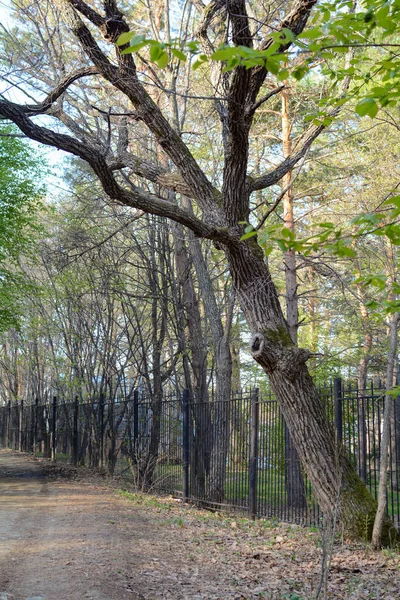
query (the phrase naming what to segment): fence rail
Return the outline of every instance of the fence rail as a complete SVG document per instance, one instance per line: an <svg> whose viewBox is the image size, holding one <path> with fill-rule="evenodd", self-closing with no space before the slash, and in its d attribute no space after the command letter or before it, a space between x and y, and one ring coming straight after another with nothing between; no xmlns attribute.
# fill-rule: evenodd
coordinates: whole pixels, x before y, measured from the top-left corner
<svg viewBox="0 0 400 600"><path fill-rule="evenodd" d="M165 396L161 399L149 398L135 390L132 398L122 401L110 401L102 395L90 402L82 402L77 398L72 402L60 402L56 397L42 404L37 400L29 404L22 401L0 407L0 445L20 451L31 452L59 461L63 460L126 476L137 489L179 495L184 499L208 506L225 507L247 511L250 517L264 517L319 526L321 516L310 485L301 467L275 398L271 394L261 396L257 389L233 394L229 401L214 399L206 402L189 396L186 390L181 395ZM373 495L377 496L379 472L381 432L384 404L384 388L371 383L365 391L336 379L334 384L319 389L327 414L353 464ZM391 427L389 484L387 492L388 512L399 529L400 521L400 400L396 399Z"/></svg>

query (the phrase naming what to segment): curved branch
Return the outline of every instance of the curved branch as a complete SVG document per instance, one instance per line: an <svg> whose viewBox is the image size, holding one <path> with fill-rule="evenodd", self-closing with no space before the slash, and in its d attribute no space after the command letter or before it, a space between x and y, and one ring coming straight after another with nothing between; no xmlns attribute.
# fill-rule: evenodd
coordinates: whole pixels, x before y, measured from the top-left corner
<svg viewBox="0 0 400 600"><path fill-rule="evenodd" d="M202 221L177 205L135 187L130 190L121 187L115 179L112 171L103 155L95 149L66 134L57 133L34 123L25 115L24 108L14 103L4 100L0 100L0 117L11 120L30 138L40 143L60 149L79 157L88 163L97 176L106 194L112 199L116 200L125 205L153 214L170 218L191 229L196 235L223 243L230 246L238 242L238 238L225 227L219 227Z"/></svg>
<svg viewBox="0 0 400 600"><path fill-rule="evenodd" d="M297 0L294 5L292 10L276 29L276 31L281 31L285 28L290 30L296 37L304 30L310 15L312 9L318 0ZM261 87L266 77L268 72L266 68L262 66L252 68L251 81L249 88L248 100L250 104L254 104ZM261 46L260 50L265 50L272 45L273 41L270 37ZM289 42L285 44L282 44L278 51L280 53L284 52L293 44Z"/></svg>
<svg viewBox="0 0 400 600"><path fill-rule="evenodd" d="M35 105L25 105L21 107L25 114L30 116L42 114L48 111L61 95L67 90L70 85L81 78L93 75L97 75L101 72L95 67L89 67L87 68L83 68L68 76L57 86L49 93L43 101Z"/></svg>
<svg viewBox="0 0 400 600"><path fill-rule="evenodd" d="M138 118L142 120L154 135L160 145L180 172L183 179L192 191L199 205L209 219L223 227L224 221L222 213L218 205L219 196L192 154L179 135L164 116L157 105L146 91L138 78L134 61L130 55L121 55L118 47L117 52L119 59L119 67L114 66L100 49L89 30L72 7L74 0L61 0L65 19L72 32L77 38L84 51L107 80L127 97L137 109ZM125 26L125 22L121 21Z"/></svg>
<svg viewBox="0 0 400 600"><path fill-rule="evenodd" d="M70 4L91 22L95 25L99 27L105 24L106 19L100 15L94 10L84 2L81 0L70 0Z"/></svg>
<svg viewBox="0 0 400 600"><path fill-rule="evenodd" d="M118 157L113 161L108 164L113 171L127 167L131 169L133 173L159 186L171 191L174 191L189 197L193 198L193 192L178 173L172 173L157 165L149 162L127 151L120 151Z"/></svg>
<svg viewBox="0 0 400 600"><path fill-rule="evenodd" d="M273 170L255 179L250 177L248 179L248 189L250 193L256 191L261 190L276 184L291 170L296 166L296 165L306 154L313 142L327 126L323 125L312 125L302 137L302 144L300 148L294 152L284 160ZM333 111L330 115L333 116Z"/></svg>

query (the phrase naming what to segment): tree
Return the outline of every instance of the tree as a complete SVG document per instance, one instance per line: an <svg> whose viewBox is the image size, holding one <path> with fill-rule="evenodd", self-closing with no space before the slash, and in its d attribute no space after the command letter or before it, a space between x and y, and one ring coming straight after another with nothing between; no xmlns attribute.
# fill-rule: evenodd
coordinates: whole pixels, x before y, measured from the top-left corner
<svg viewBox="0 0 400 600"><path fill-rule="evenodd" d="M74 53L69 42L65 47L74 63L74 70L67 77L58 65L58 82L43 101L28 105L18 104L4 98L0 102L0 117L13 121L28 137L79 157L90 165L110 199L145 212L169 218L189 228L196 236L209 239L224 253L240 305L252 333L251 355L265 371L278 398L286 422L322 509L328 516L333 514L339 497L338 513L345 527L360 536L365 530L365 523L372 520L377 506L343 454L337 451L333 434L324 414L320 398L305 365L312 352L294 346L279 300L277 290L262 250L253 237L244 236L244 224L249 222L249 202L251 194L274 185L295 167L331 120L319 121L308 126L290 155L273 168L253 177L247 175L253 158L249 154L252 125L257 110L282 89L271 74L275 61L258 60L248 68L239 64L228 72L221 70L213 101L221 123L221 146L223 153L219 166L220 187L213 184L185 141L171 124L147 91L132 54L123 52L128 46L115 46L119 36L129 31L129 25L114 0L104 1L101 12L81 0L58 0L49 4L65 36L67 27L80 50ZM205 54L211 55L222 39L250 51L257 43L262 50L285 52L304 29L317 0L298 0L274 11L270 17L245 0L215 1L204 9L201 3L193 3L203 11L197 31ZM125 110L132 123L131 132L145 125L152 140L167 158L171 171L140 157L127 157L118 154L118 134L121 117L115 97L129 102L129 111ZM99 77L104 91L98 134L77 127L74 121L74 94L66 95L70 85L84 77ZM191 198L197 207L194 213L139 184L138 178ZM33 118L43 113L62 117L63 122L75 135L60 132L55 126L47 127ZM274 46L273 32L287 32L291 34ZM163 50L155 59L163 67L168 51ZM127 183L123 171L129 165L133 179ZM55 104L60 98L64 103L59 112ZM69 97L71 101L69 113L64 104ZM62 51L58 53L59 65L63 64Z"/></svg>
<svg viewBox="0 0 400 600"><path fill-rule="evenodd" d="M44 192L44 187L41 183L39 173L45 169L43 161L35 157L32 148L20 138L15 127L0 125L0 329L4 331L11 326L18 327L22 309L19 299L26 283L20 273L11 267L17 263L20 253L32 250L35 231L38 227L36 219Z"/></svg>

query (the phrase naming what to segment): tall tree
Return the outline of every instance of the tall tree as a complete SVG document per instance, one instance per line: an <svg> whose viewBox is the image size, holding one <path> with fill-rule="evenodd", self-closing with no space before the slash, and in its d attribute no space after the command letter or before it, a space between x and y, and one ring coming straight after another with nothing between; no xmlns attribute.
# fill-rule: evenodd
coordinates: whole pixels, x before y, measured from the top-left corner
<svg viewBox="0 0 400 600"><path fill-rule="evenodd" d="M35 232L38 228L38 216L45 190L39 175L45 171L44 161L36 157L33 149L27 142L23 140L15 127L7 126L3 124L0 128L0 329L4 330L12 326L18 326L22 310L19 299L26 283L20 273L11 267L18 261L19 254L33 251Z"/></svg>
<svg viewBox="0 0 400 600"><path fill-rule="evenodd" d="M40 103L20 104L3 98L0 102L0 117L12 120L27 136L80 157L90 165L110 199L146 212L170 218L189 228L196 236L211 239L225 254L237 297L252 333L251 355L265 371L278 398L284 417L322 509L328 516L338 512L345 528L360 536L376 510L376 505L343 453L338 452L318 394L306 366L311 351L296 347L292 340L273 279L263 253L254 238L242 239L244 228L241 223L249 221L249 202L251 194L276 184L298 163L330 120L314 122L306 128L291 155L273 168L255 177L247 177L250 162L249 145L254 115L282 86L264 87L275 81L268 70L268 61L257 61L249 69L239 64L228 73L221 72L220 85L215 91L215 104L221 124L220 190L213 184L185 141L174 128L146 90L146 85L131 53L123 53L127 47L115 45L118 37L131 29L115 0L103 1L101 11L80 0L58 0L49 3L66 37L66 27L80 50L73 52L74 43L64 43L74 70L68 75L57 65L57 84ZM251 13L253 6L244 0L214 0L204 11L198 32L208 53L212 54L221 37L232 45L252 49L255 45L266 51L273 46L272 32L289 31L278 45L282 53L290 48L293 39L303 31L317 0L296 0L253 19ZM137 122L143 125L168 158L171 173L143 158L130 158L128 165L136 178L128 184L121 171L128 166L127 157L119 156L117 141L119 115L111 98L127 100L133 132ZM77 127L74 118L74 94L65 95L71 84L84 77L98 77L104 90L101 127L97 133ZM194 214L184 207L166 200L137 183L138 177L190 197L196 202L197 210ZM46 127L33 117L45 113L57 116L56 102L63 97L63 122L74 134L61 133L56 126ZM154 59L162 66L168 53L163 49ZM71 97L70 111L66 106L67 97ZM61 47L60 60L64 64L64 54ZM104 43L112 45L110 53Z"/></svg>

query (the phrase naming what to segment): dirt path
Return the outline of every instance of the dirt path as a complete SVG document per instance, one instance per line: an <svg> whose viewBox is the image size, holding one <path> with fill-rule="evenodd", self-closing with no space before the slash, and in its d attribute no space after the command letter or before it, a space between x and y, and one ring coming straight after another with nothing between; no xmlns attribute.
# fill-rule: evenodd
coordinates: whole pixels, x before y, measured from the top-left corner
<svg viewBox="0 0 400 600"><path fill-rule="evenodd" d="M253 600L260 598L278 600L312 600L319 577L320 550L319 533L293 526L259 521L255 523L238 517L232 518L182 507L172 500L140 496L122 497L93 477L73 481L65 479L47 479L43 473L52 468L21 455L0 451L0 600L140 600ZM367 547L351 547L342 543L335 551L329 583L329 599L363 599L398 600L400 596L400 556L394 552L374 553Z"/></svg>
<svg viewBox="0 0 400 600"><path fill-rule="evenodd" d="M197 580L199 567L181 562L181 554L174 551L174 535L167 535L163 519L158 521L146 516L148 512L117 496L104 486L92 482L50 481L44 476L43 465L27 457L7 452L0 452L0 600L107 600L169 598L218 598L211 590L207 592L207 583L199 592ZM219 574L202 564L201 580L212 582L212 588L215 592L214 580Z"/></svg>

